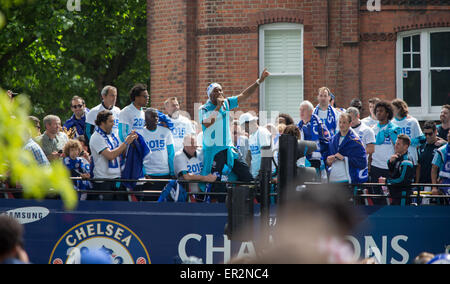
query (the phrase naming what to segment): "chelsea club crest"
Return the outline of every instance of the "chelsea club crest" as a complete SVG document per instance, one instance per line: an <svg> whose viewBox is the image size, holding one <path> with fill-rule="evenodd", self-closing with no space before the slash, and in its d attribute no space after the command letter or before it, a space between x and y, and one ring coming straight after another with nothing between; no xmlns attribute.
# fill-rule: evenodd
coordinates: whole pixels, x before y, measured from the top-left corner
<svg viewBox="0 0 450 284"><path fill-rule="evenodd" d="M78 224L67 231L58 241L54 247L50 256L49 264L56 264L83 263L83 255L90 251L98 250L102 251L111 257L112 262L116 264L151 264L148 252L145 246L136 234L124 225L114 221L103 219L93 219Z"/></svg>

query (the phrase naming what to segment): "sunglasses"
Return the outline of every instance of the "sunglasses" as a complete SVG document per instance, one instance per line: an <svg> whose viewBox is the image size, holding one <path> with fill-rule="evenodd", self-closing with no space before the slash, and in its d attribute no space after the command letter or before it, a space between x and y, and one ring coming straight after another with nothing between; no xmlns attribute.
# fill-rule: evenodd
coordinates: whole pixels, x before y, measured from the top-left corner
<svg viewBox="0 0 450 284"><path fill-rule="evenodd" d="M424 132L423 131L424 135L429 136L431 136L435 133L433 132Z"/></svg>
<svg viewBox="0 0 450 284"><path fill-rule="evenodd" d="M74 105L70 106L74 109L78 109L79 107L80 109L84 106L81 104L77 104L79 105Z"/></svg>

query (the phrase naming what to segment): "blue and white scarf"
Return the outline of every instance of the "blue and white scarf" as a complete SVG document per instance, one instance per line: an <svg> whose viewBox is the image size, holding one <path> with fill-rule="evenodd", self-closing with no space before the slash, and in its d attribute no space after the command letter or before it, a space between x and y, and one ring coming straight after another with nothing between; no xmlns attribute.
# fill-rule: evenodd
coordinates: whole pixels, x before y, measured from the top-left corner
<svg viewBox="0 0 450 284"><path fill-rule="evenodd" d="M327 119L326 120L322 120L325 124L333 137L334 134L336 134L337 122L336 112L335 111L331 105L328 105L327 115ZM316 115L319 115L320 105L317 105L317 106L314 111L315 116Z"/></svg>
<svg viewBox="0 0 450 284"><path fill-rule="evenodd" d="M318 147L315 152L320 153L323 159L326 159L328 151L328 144L331 138L331 136L326 126L322 121L317 115L313 114L310 121L305 124L301 119L297 126L303 134L303 139L309 141L313 141L317 143ZM310 160L311 159L311 155L306 157Z"/></svg>
<svg viewBox="0 0 450 284"><path fill-rule="evenodd" d="M101 129L100 127L96 127L95 130L98 133L104 138L108 145L108 147L111 151L112 150L119 147L120 145L118 138L111 132L111 136L113 140L112 143L108 136L106 132ZM108 163L109 168L118 168L119 166L116 159L112 160L109 160ZM120 166L122 166L124 163L124 158L122 153L119 157L120 162Z"/></svg>

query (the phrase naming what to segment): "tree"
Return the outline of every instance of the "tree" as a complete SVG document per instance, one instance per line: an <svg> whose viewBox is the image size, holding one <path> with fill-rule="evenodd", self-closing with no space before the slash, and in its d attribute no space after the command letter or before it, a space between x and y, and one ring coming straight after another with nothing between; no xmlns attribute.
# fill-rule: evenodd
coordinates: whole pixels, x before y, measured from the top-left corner
<svg viewBox="0 0 450 284"><path fill-rule="evenodd" d="M24 197L38 199L42 199L50 193L60 195L66 208L70 210L76 207L78 197L69 178L69 172L61 162L55 162L48 166L39 166L30 152L23 150L25 142L31 137L32 127L28 120L29 107L29 102L27 98L22 96L15 98L13 102L9 99L4 91L0 89L0 162L0 175L3 177L8 176L13 184L18 183L23 187Z"/></svg>
<svg viewBox="0 0 450 284"><path fill-rule="evenodd" d="M85 99L88 107L96 106L100 100L100 91L105 84L116 85L119 94L118 105L122 107L128 103L128 92L136 82L148 82L149 74L149 65L146 54L146 0L103 0L81 1L80 11L68 11L66 1L39 0L27 2L23 4L5 8L4 12L7 22L0 35L0 86L29 95L32 105L32 114L41 117L47 114L58 114L63 121L71 115L69 106L71 96L78 95Z"/></svg>

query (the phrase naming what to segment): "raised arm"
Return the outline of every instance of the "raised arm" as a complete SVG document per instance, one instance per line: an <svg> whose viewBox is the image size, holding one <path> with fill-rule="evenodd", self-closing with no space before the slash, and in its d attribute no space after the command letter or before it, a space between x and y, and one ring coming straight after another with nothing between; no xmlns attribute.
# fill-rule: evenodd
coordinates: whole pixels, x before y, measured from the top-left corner
<svg viewBox="0 0 450 284"><path fill-rule="evenodd" d="M260 84L264 82L264 81L270 74L267 70L267 68L265 68L262 73L259 79L257 80L240 94L236 97L238 97L238 102L239 104L243 101L247 100L256 90Z"/></svg>

